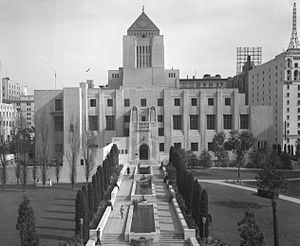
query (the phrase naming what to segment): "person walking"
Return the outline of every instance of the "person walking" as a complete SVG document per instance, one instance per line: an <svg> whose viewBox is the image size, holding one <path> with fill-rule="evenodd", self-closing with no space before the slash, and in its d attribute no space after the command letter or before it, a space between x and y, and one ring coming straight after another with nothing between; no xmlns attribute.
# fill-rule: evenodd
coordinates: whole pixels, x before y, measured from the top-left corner
<svg viewBox="0 0 300 246"><path fill-rule="evenodd" d="M130 175L130 167L127 167L127 175Z"/></svg>
<svg viewBox="0 0 300 246"><path fill-rule="evenodd" d="M120 209L121 219L123 219L124 209L123 205L121 205Z"/></svg>
<svg viewBox="0 0 300 246"><path fill-rule="evenodd" d="M100 236L100 229L99 227L96 233L97 238L96 243L97 246L98 244L101 245Z"/></svg>
<svg viewBox="0 0 300 246"><path fill-rule="evenodd" d="M113 211L113 206L111 200L108 200L107 205L111 207L111 211Z"/></svg>

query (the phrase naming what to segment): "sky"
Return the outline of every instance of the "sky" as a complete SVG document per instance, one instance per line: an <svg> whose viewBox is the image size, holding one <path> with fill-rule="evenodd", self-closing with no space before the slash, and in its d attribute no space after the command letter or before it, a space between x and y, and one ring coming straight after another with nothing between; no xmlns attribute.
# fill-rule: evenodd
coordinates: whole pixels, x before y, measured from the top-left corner
<svg viewBox="0 0 300 246"><path fill-rule="evenodd" d="M146 13L160 30L160 34L164 36L165 58L165 68L175 68L180 69L180 77L192 76L201 77L207 73L212 75L219 74L224 78L235 75L236 65L236 46L262 46L262 58L263 62L270 60L287 48L290 38L292 22L292 0L225 0L87 0L0 0L0 56L2 77L9 77L14 81L28 86L30 94L36 89L55 89L55 72L56 74L56 88L71 87L77 87L82 80L93 79L96 85L105 85L107 81L107 70L112 69L117 69L122 66L122 37L130 26L141 13L143 4ZM91 72L85 72L89 67Z"/></svg>

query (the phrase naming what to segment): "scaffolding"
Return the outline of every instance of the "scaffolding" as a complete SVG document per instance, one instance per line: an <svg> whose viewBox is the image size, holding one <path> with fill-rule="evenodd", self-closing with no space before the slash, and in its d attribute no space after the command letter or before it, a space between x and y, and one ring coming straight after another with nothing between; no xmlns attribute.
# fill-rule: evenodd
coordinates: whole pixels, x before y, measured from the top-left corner
<svg viewBox="0 0 300 246"><path fill-rule="evenodd" d="M237 74L241 73L244 65L247 61L247 57L250 56L251 56L251 63L252 61L255 66L258 65L260 65L262 61L262 47L237 47L237 57L236 74Z"/></svg>

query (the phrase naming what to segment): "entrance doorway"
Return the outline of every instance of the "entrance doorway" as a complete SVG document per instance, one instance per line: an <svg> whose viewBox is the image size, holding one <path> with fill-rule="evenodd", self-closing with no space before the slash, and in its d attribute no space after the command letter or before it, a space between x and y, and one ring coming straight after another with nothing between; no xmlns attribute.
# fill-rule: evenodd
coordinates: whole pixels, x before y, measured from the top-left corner
<svg viewBox="0 0 300 246"><path fill-rule="evenodd" d="M149 147L145 144L144 144L140 146L139 155L140 156L140 160L148 160L149 151Z"/></svg>

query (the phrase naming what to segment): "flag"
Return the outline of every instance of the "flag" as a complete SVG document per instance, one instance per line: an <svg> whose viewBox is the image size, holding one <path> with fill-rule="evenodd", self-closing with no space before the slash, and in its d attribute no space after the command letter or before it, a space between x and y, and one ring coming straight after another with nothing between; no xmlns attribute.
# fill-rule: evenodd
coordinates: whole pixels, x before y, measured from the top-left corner
<svg viewBox="0 0 300 246"><path fill-rule="evenodd" d="M89 72L90 70L90 68L89 68L84 72Z"/></svg>
<svg viewBox="0 0 300 246"><path fill-rule="evenodd" d="M56 70L55 72L55 79L56 77Z"/></svg>

